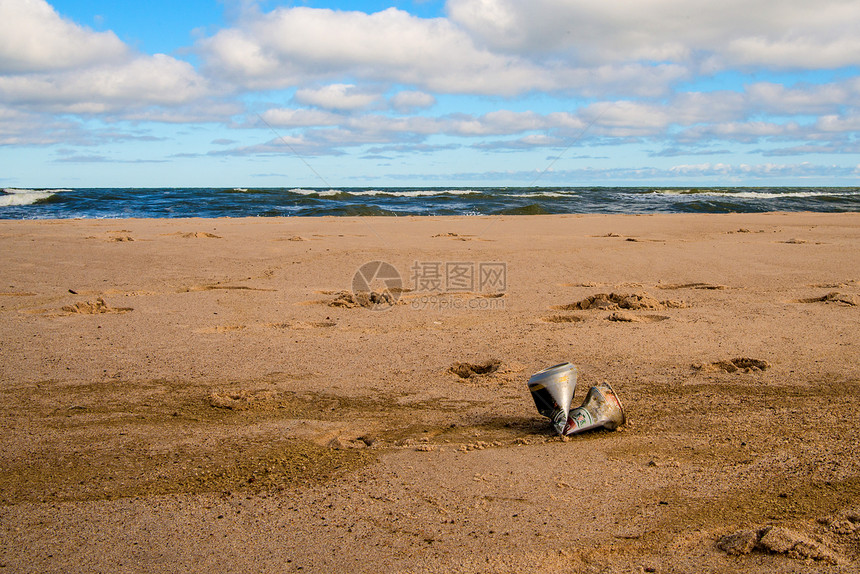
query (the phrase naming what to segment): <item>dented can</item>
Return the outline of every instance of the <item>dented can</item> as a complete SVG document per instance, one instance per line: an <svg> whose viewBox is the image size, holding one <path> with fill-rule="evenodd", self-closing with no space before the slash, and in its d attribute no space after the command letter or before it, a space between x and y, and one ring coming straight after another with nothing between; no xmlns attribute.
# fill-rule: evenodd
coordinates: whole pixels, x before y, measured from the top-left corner
<svg viewBox="0 0 860 574"><path fill-rule="evenodd" d="M568 361L542 370L531 376L528 382L528 387L539 413L553 420L557 413L561 413L566 421L570 411L570 407L576 385L577 375L577 368Z"/></svg>
<svg viewBox="0 0 860 574"><path fill-rule="evenodd" d="M554 427L559 435L567 436L598 428L613 430L624 424L626 419L622 405L616 394L607 381L601 384L590 388L582 405L570 411L566 417L561 409L557 410L551 418Z"/></svg>

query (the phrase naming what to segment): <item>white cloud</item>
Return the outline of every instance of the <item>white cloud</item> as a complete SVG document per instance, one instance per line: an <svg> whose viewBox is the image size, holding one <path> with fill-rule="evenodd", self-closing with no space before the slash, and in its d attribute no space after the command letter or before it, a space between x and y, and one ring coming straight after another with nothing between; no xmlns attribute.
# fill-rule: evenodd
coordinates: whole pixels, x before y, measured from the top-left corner
<svg viewBox="0 0 860 574"><path fill-rule="evenodd" d="M61 17L45 0L0 0L0 74L34 72L69 69L97 64L114 63L124 60L128 53L127 47L111 32L93 32Z"/></svg>
<svg viewBox="0 0 860 574"><path fill-rule="evenodd" d="M604 143L633 140L659 142L677 152L667 155L683 155L683 148L689 153L701 153L702 149L690 147L718 141L750 144L759 141L803 142L818 141L820 146L834 145L834 138L859 130L856 112L827 114L817 122L786 119L759 119L769 102L758 87L751 93L721 91L706 93L684 93L661 102L625 100L599 102L580 108L574 112L552 112L545 114L529 111L496 110L482 114L457 113L438 116L336 113L317 109L271 109L263 113L264 120L272 125L294 129L325 128L310 131L315 142L325 140L336 149L372 142L424 141L428 136L438 135L483 140L473 145L486 149L503 149L546 146L551 148L571 139L598 139ZM826 108L836 112L841 109L837 98ZM837 88L818 86L820 92L840 92ZM799 94L798 100L788 105L799 105L805 101Z"/></svg>
<svg viewBox="0 0 860 574"><path fill-rule="evenodd" d="M673 62L651 63L629 58L592 62L585 65L564 57L545 58L527 49L516 52L501 52L498 46L483 46L476 42L475 32L445 18L420 18L394 8L373 14L306 8L280 8L268 13L255 12L237 22L236 26L199 41L197 45L210 74L245 90L300 87L327 80L349 77L357 81L382 82L414 87L423 92L475 94L510 96L535 91L569 91L595 97L608 92L652 96L664 95L671 84L690 77L689 67ZM515 25L528 26L529 18Z"/></svg>
<svg viewBox="0 0 860 574"><path fill-rule="evenodd" d="M296 91L294 98L296 102L325 109L342 110L358 110L368 108L379 100L380 94L363 91L351 84L332 84L319 88L303 88Z"/></svg>
<svg viewBox="0 0 860 574"><path fill-rule="evenodd" d="M237 102L216 100L203 100L193 99L188 104L165 106L151 106L143 108L128 109L115 116L123 120L134 122L153 122L173 124L226 123L231 117L242 115L245 111L244 107Z"/></svg>
<svg viewBox="0 0 860 574"><path fill-rule="evenodd" d="M468 30L485 46L510 53L557 54L579 64L595 65L603 63L630 61L685 62L705 54L713 55L723 66L733 64L790 68L832 68L855 65L860 61L860 13L855 0L785 0L775 3L770 0L725 0L718 2L679 0L603 0L596 2L588 0L447 0L447 10L450 18Z"/></svg>
<svg viewBox="0 0 860 574"><path fill-rule="evenodd" d="M133 140L152 140L152 136L129 133L113 129L90 129L81 122L71 117L57 117L45 114L27 112L0 105L0 146L44 146L57 144L89 146ZM12 166L5 165L6 170Z"/></svg>
<svg viewBox="0 0 860 574"><path fill-rule="evenodd" d="M265 122L273 126L288 127L335 126L345 119L342 115L320 110L292 109L278 108L265 111L261 116Z"/></svg>
<svg viewBox="0 0 860 574"><path fill-rule="evenodd" d="M59 141L50 126L43 125L39 118L21 111L0 105L0 145L42 145L55 143Z"/></svg>
<svg viewBox="0 0 860 574"><path fill-rule="evenodd" d="M860 92L855 82L840 82L827 84L787 87L781 84L766 82L762 82L748 86L746 90L750 104L756 108L771 114L784 115L820 114L832 112L840 106L852 104L860 100Z"/></svg>
<svg viewBox="0 0 860 574"><path fill-rule="evenodd" d="M205 96L208 90L203 79L198 76L191 65L165 55L157 54L153 56L140 56L122 64L114 65L105 65L74 71L0 76L0 101L35 110L91 114L123 110L129 107L152 105L176 105Z"/></svg>
<svg viewBox="0 0 860 574"><path fill-rule="evenodd" d="M221 31L197 44L210 72L247 89L291 87L322 79L347 75L363 79L418 86L425 90L447 92L515 94L526 90L552 87L555 83L548 71L517 57L500 55L475 47L470 37L445 18L423 19L394 8L373 14L304 8L281 8L274 11L241 20L237 27Z"/></svg>
<svg viewBox="0 0 860 574"><path fill-rule="evenodd" d="M808 131L795 122L780 123L764 121L739 121L736 122L715 123L701 126L697 126L684 130L677 135L677 140L687 142L725 140L744 143L755 143L763 138L768 139L802 138L808 135Z"/></svg>
<svg viewBox="0 0 860 574"><path fill-rule="evenodd" d="M603 102L590 106L583 111L583 116L589 118L606 133L618 137L630 137L650 135L664 131L673 121L673 117L666 107L653 104L627 101Z"/></svg>
<svg viewBox="0 0 860 574"><path fill-rule="evenodd" d="M432 95L424 92L406 90L408 91L401 91L391 97L389 101L392 108L401 113L406 113L413 112L419 109L424 109L429 108L436 104L436 98Z"/></svg>
<svg viewBox="0 0 860 574"><path fill-rule="evenodd" d="M856 101L860 101L860 78L819 84L756 81L742 88L732 77L723 85L737 90L704 88L719 83L697 82L696 74L740 65L740 76L758 69L835 67L860 64L856 0L781 0L777 6L763 0L725 0L721 3L690 0L448 0L446 18L421 18L394 8L376 13L283 7L264 13L258 0L226 0L237 17L230 26L196 43L206 77L187 62L165 55L137 54L110 32L95 32L61 17L43 0L0 0L0 113L0 143L57 142L65 132L83 142L84 121L66 125L46 114L104 114L109 121L180 123L219 122L226 126L258 129L264 126L252 113L237 127L231 118L243 114L242 99L217 97L253 90L288 89L295 91L264 95L290 104L261 113L264 122L287 131L289 144L311 154L341 154L345 148L375 144L394 149L429 149L441 140L488 150L552 148L580 138L607 144L636 140L657 148L713 152L715 142L780 142L784 150L761 150L755 153L852 149L860 123ZM472 113L430 115L441 93L488 96L492 98L445 98L445 108L465 100ZM223 152L243 154L284 152L283 140ZM672 92L685 80L703 91ZM521 97L508 111L500 100ZM550 95L530 100L534 92Z"/></svg>
<svg viewBox="0 0 860 574"><path fill-rule="evenodd" d="M822 0L823 4L786 0L776 9L765 0L727 0L723 3L676 0L605 0L599 3L588 0L448 0L448 18L420 18L395 8L372 14L309 8L278 8L268 13L251 9L235 25L197 43L209 73L244 90L300 87L349 77L358 84L365 81L384 82L414 87L423 92L477 94L509 96L536 91L574 92L592 98L609 94L650 97L665 96L672 85L708 68L711 73L731 65L775 67L835 67L860 64L860 41L852 31L860 27L860 11L847 9L847 0Z"/></svg>
<svg viewBox="0 0 860 574"><path fill-rule="evenodd" d="M666 107L666 113L670 114L672 123L679 125L692 125L700 123L722 122L729 121L744 117L749 107L748 99L744 93L724 90L709 92L691 92L681 93L672 98Z"/></svg>
<svg viewBox="0 0 860 574"><path fill-rule="evenodd" d="M163 54L147 55L134 53L111 32L95 32L64 19L43 0L0 0L0 102L30 111L40 111L89 114L120 111L148 106L174 106L198 99L210 92L207 83L190 64Z"/></svg>
<svg viewBox="0 0 860 574"><path fill-rule="evenodd" d="M850 113L843 115L826 115L819 118L816 123L816 129L825 132L860 132L860 110L855 110Z"/></svg>
<svg viewBox="0 0 860 574"><path fill-rule="evenodd" d="M765 66L779 68L798 68L802 69L833 68L856 65L860 62L860 38L855 30L860 29L860 20L855 15L854 22L855 29L852 35L839 35L839 29L834 30L836 38L829 38L822 29L808 36L802 35L786 34L782 37L766 38L752 36L738 39L731 42L724 53L728 64L752 66ZM809 3L809 8L818 9L815 3Z"/></svg>
<svg viewBox="0 0 860 574"><path fill-rule="evenodd" d="M546 117L532 112L514 112L506 110L499 110L475 117L461 115L453 117L447 124L446 131L453 134L464 136L502 135L514 134L526 131L547 129L548 125Z"/></svg>
<svg viewBox="0 0 860 574"><path fill-rule="evenodd" d="M747 164L709 163L675 166L669 169L668 173L676 176L697 177L717 176L724 177L764 178L785 177L832 176L846 175L846 169L835 166L826 166L816 165L806 162L795 164L776 164L772 163L758 164Z"/></svg>

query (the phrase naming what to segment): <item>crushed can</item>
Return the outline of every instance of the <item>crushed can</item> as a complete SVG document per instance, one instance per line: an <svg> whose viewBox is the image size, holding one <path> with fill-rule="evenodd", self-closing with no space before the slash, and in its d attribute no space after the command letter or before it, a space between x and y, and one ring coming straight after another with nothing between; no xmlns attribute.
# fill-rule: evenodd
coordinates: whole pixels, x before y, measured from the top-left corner
<svg viewBox="0 0 860 574"><path fill-rule="evenodd" d="M576 385L577 375L577 368L568 361L542 370L531 376L528 382L528 387L539 413L553 420L559 412L567 420Z"/></svg>
<svg viewBox="0 0 860 574"><path fill-rule="evenodd" d="M556 411L551 418L553 426L559 435L567 436L598 428L613 430L625 423L626 418L620 401L608 382L590 388L582 405L570 411L566 417L561 410Z"/></svg>

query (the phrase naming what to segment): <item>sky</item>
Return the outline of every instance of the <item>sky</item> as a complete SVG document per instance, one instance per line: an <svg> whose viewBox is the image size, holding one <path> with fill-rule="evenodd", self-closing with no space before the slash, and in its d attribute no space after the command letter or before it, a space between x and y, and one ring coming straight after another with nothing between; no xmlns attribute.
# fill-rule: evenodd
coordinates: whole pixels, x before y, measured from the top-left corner
<svg viewBox="0 0 860 574"><path fill-rule="evenodd" d="M206 187L585 186L859 186L860 175L860 0L407 0L400 1L158 0L131 2L87 0L0 0L0 187Z"/></svg>

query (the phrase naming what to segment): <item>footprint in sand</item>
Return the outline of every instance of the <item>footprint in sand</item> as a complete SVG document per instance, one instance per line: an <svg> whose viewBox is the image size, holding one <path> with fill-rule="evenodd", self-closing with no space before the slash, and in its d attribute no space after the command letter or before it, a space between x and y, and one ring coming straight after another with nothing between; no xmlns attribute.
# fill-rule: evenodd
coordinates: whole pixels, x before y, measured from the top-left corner
<svg viewBox="0 0 860 574"><path fill-rule="evenodd" d="M430 236L434 238L438 238L442 237L447 238L454 240L465 241L470 241L475 237L472 235L465 235L452 232L447 233L442 233Z"/></svg>
<svg viewBox="0 0 860 574"><path fill-rule="evenodd" d="M615 322L645 323L658 322L668 320L669 316L659 315L636 315L622 311L618 311L611 314L607 317L607 320Z"/></svg>
<svg viewBox="0 0 860 574"><path fill-rule="evenodd" d="M641 239L631 236L625 236L612 232L610 232L603 235L593 235L590 237L603 238L622 238L628 242L660 242L665 243L665 240L645 239Z"/></svg>
<svg viewBox="0 0 860 574"><path fill-rule="evenodd" d="M501 365L501 361L497 359L490 359L480 363L458 362L449 367L448 372L452 373L463 379L469 379L476 376L492 374L500 369Z"/></svg>
<svg viewBox="0 0 860 574"><path fill-rule="evenodd" d="M193 332L204 334L219 334L238 331L244 330L247 327L244 325L226 325L224 326L218 326L207 328L197 329Z"/></svg>
<svg viewBox="0 0 860 574"><path fill-rule="evenodd" d="M121 229L119 230L112 230L107 232L110 236L106 241L115 242L132 242L136 240L130 235L131 231L126 229Z"/></svg>
<svg viewBox="0 0 860 574"><path fill-rule="evenodd" d="M552 316L543 317L541 320L545 322L552 323L577 323L582 322L586 319L575 315L550 315Z"/></svg>
<svg viewBox="0 0 860 574"><path fill-rule="evenodd" d="M593 282L580 282L578 283L559 283L558 285L562 287L578 287L593 288L607 286L603 283Z"/></svg>
<svg viewBox="0 0 860 574"><path fill-rule="evenodd" d="M177 232L169 235L176 236L188 239L205 238L218 239L222 238L222 237L212 233L199 231L197 232Z"/></svg>
<svg viewBox="0 0 860 574"><path fill-rule="evenodd" d="M729 373L733 373L742 372L747 373L760 372L766 370L771 366L767 361L746 357L740 357L727 361L722 360L706 364L700 363L693 363L692 368L699 371L716 371L720 370Z"/></svg>
<svg viewBox="0 0 860 574"><path fill-rule="evenodd" d="M258 288L254 287L214 284L210 284L206 285L196 285L184 288L177 291L179 293L194 292L216 290L232 290L255 291L277 291L273 289Z"/></svg>
<svg viewBox="0 0 860 574"><path fill-rule="evenodd" d="M205 238L220 239L222 237L212 233L199 231L197 232L179 232L159 234L162 236L168 236L179 237L188 239Z"/></svg>
<svg viewBox="0 0 860 574"><path fill-rule="evenodd" d="M858 306L858 296L846 294L841 294L838 292L834 291L821 296L795 300L794 303L817 303L821 302L826 303L836 303L845 306Z"/></svg>
<svg viewBox="0 0 860 574"><path fill-rule="evenodd" d="M810 284L806 287L817 288L826 288L831 289L840 288L844 288L849 286L858 284L858 280L850 279L848 280L835 282Z"/></svg>
<svg viewBox="0 0 860 574"><path fill-rule="evenodd" d="M336 327L337 323L331 320L327 320L323 321L292 321L281 323L270 323L266 325L271 328L294 330L301 330L320 329Z"/></svg>
<svg viewBox="0 0 860 574"><path fill-rule="evenodd" d="M691 283L679 283L667 284L659 283L655 286L660 289L669 290L688 289L711 290L721 290L728 289L728 287L724 285L699 282L695 282Z"/></svg>

